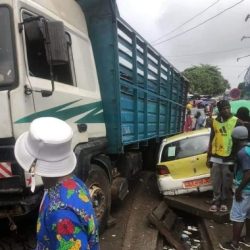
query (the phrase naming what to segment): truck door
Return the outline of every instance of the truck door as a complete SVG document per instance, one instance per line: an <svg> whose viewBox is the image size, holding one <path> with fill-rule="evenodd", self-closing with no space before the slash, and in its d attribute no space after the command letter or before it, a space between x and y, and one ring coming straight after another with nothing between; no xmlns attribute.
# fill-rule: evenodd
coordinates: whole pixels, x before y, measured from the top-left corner
<svg viewBox="0 0 250 250"><path fill-rule="evenodd" d="M65 33L65 37L67 41L68 55L70 59L68 63L60 65L53 66L54 81L55 85L55 89L54 93L50 96L46 97L42 96L41 90L50 92L52 90L50 66L47 59L46 52L45 44L42 39L32 40L30 37L28 26L24 25L24 43L26 52L26 56L29 79L30 84L32 88L31 90L34 97L35 106L36 112L44 112L39 114L39 116L56 116L56 111L60 110L60 105L66 104L79 99L79 97L74 90L76 87L72 58L71 41L70 35L67 33ZM22 21L25 21L27 19L35 16L26 11L22 11Z"/></svg>
<svg viewBox="0 0 250 250"><path fill-rule="evenodd" d="M36 112L33 116L26 117L28 123L36 117L51 116L67 121L74 131L74 139L82 142L87 141L89 136L97 135L96 129L99 129L99 134L105 135L105 128L102 115L102 106L100 93L97 76L91 45L87 35L87 30L72 30L70 24L64 21L65 36L67 43L68 62L66 63L53 65L54 83L54 90L52 95L46 97L42 96L41 91L52 91L51 73L44 41L32 41L29 37L29 33L24 24L24 44L26 51L26 57L29 81L32 88ZM43 16L43 13L30 14L30 12L22 10L22 22L28 18L39 15ZM86 124L89 123L98 123L97 127L91 126L87 127L87 131L78 131L77 125ZM77 17L68 16L68 19L76 18L83 22L82 16L75 16Z"/></svg>

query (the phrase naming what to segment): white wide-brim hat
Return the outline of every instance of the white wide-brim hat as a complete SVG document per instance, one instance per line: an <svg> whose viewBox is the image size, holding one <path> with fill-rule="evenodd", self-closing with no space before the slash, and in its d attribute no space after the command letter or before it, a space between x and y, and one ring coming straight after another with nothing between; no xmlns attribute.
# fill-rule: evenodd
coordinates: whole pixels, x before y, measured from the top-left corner
<svg viewBox="0 0 250 250"><path fill-rule="evenodd" d="M73 132L70 126L65 122L59 119L50 117L37 118L31 123L29 131L25 132L17 139L14 151L16 159L19 164L25 171L30 172L33 165L32 173L44 177L60 177L72 173L76 166L76 157L71 147L71 141L73 136Z"/></svg>

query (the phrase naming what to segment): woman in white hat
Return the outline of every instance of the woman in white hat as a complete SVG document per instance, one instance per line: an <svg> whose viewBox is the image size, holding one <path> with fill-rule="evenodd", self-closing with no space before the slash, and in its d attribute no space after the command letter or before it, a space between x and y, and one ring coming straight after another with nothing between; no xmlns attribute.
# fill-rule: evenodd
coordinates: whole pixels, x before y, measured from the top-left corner
<svg viewBox="0 0 250 250"><path fill-rule="evenodd" d="M73 134L71 127L66 123L60 119L49 117L35 119L31 124L29 131L22 134L18 139L15 146L15 156L20 166L26 171L30 172L32 176L31 190L34 191L35 187L35 175L41 176L44 184L45 191L43 199L41 203L37 225L37 250L44 249L54 250L59 249L86 249L95 250L99 249L99 243L97 226L93 208L87 188L84 183L72 174L76 164L76 158L74 153L71 148L71 142Z"/></svg>

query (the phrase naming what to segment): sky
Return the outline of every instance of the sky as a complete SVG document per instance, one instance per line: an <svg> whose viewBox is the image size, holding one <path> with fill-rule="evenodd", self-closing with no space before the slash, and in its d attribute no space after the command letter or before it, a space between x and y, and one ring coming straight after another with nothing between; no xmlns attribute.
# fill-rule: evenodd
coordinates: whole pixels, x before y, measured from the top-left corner
<svg viewBox="0 0 250 250"><path fill-rule="evenodd" d="M244 36L250 36L250 17L246 22L245 20L250 11L250 0L156 0L152 1L148 0L117 0L117 2L121 17L125 20L174 66L180 71L186 70L186 68L202 64L208 64L218 66L224 78L228 80L232 88L237 87L240 82L244 81L244 77L250 64L250 57L244 57L250 55L250 38L241 39Z"/></svg>

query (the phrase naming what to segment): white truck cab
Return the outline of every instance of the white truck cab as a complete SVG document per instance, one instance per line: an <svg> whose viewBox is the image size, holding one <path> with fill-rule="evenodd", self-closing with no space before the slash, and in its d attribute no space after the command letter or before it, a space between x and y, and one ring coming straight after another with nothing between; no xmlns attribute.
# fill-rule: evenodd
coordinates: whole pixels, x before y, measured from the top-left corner
<svg viewBox="0 0 250 250"><path fill-rule="evenodd" d="M30 180L30 173L23 173L16 164L13 154L13 148L15 140L22 133L29 128L30 122L37 117L46 116L53 116L67 121L74 131L74 136L72 146L74 150L78 144L88 142L89 138L102 137L106 135L100 92L95 64L84 15L80 7L75 1L67 0L62 1L58 0L32 0L0 0L0 109L0 196L4 196L0 200L0 217L5 217L8 209L8 215L18 215L27 212L31 204L36 205L40 195L21 195L29 192ZM42 186L41 178L37 179L37 185ZM61 40L52 40L56 37L61 36ZM48 39L49 47L44 39ZM91 126L86 125L91 122ZM15 205L10 208L10 204Z"/></svg>

